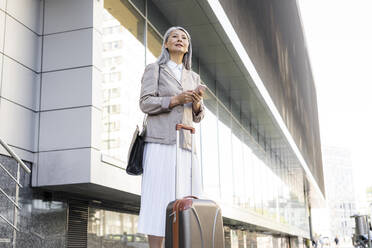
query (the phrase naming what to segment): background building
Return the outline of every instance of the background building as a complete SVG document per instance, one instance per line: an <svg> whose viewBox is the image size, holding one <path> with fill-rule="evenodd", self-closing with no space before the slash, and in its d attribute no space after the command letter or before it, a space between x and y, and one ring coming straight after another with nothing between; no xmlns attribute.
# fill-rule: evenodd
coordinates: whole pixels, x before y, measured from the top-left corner
<svg viewBox="0 0 372 248"><path fill-rule="evenodd" d="M366 213L370 216L372 216L372 187L368 187L366 190L366 195L368 207L368 213Z"/></svg>
<svg viewBox="0 0 372 248"><path fill-rule="evenodd" d="M22 188L17 199L17 189L7 173L0 173L0 187L22 208L16 213L6 194L0 194L0 243L6 247L129 247L134 244L146 246L146 237L137 233L137 222L140 200L140 177L126 176L125 169L127 151L135 125L141 123L143 116L138 107L141 76L146 65L153 62L160 53L163 32L169 27L175 25L183 26L191 33L193 46L193 70L198 73L209 89L204 100L207 110L206 118L197 126L197 143L205 196L218 202L222 209L227 247L302 247L311 236L311 208L324 203L324 186L315 88L303 35L300 16L296 2L288 0L279 3L259 0L239 1L194 0L182 1L150 0L63 0L1 0L0 5L0 50L1 54L0 121L0 137L31 167L31 176L20 170ZM17 174L17 162L1 147L1 162L13 175ZM13 233L13 228L5 219L15 224L19 231Z"/></svg>
<svg viewBox="0 0 372 248"><path fill-rule="evenodd" d="M354 219L349 217L357 213L356 208L354 184L350 151L344 148L327 146L323 148L324 175L325 181L326 196L328 208L327 211L329 222L329 233L318 233L329 237L332 242L336 235L339 237L340 241L351 245L351 238L354 232L353 228L355 227ZM319 225L324 224L319 221Z"/></svg>

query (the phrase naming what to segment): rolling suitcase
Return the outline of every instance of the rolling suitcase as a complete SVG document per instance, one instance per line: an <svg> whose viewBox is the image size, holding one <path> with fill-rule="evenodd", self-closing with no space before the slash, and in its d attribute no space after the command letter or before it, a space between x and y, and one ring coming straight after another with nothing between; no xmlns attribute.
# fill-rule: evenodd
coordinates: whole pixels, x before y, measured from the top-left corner
<svg viewBox="0 0 372 248"><path fill-rule="evenodd" d="M224 234L221 210L217 204L210 200L199 199L193 196L188 196L181 199L176 200L168 204L166 212L166 223L165 248L224 248ZM177 159L176 172L175 194L177 197L177 187L179 150L179 133L181 129L189 130L193 134L195 133L195 129L178 123L176 127L177 133L177 151L176 155ZM191 155L191 163L193 163L193 155ZM192 151L193 149L193 136L192 138ZM192 188L192 180L190 184Z"/></svg>

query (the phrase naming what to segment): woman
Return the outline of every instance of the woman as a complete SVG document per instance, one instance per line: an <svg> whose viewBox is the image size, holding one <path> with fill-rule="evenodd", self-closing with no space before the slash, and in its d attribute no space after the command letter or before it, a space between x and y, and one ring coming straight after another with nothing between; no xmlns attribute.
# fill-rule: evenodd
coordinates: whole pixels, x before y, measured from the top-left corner
<svg viewBox="0 0 372 248"><path fill-rule="evenodd" d="M193 122L200 122L204 115L204 108L202 103L203 89L200 85L200 76L191 70L192 48L190 35L183 27L171 27L165 34L161 54L156 63L151 64L147 66L143 75L140 99L140 107L143 112L148 114L145 141L146 142L143 161L144 170L142 180L141 205L138 228L139 232L148 235L150 248L161 248L164 239L165 231L166 208L169 202L175 200L175 177L176 155L176 124L182 123L191 127ZM194 175L196 170L190 175L191 153L191 134L187 131L181 131L180 140L182 147L180 154L179 175L177 182L177 198L191 194L196 195L200 194L200 173L199 178ZM190 186L190 176L194 176ZM192 193L190 189L192 185Z"/></svg>

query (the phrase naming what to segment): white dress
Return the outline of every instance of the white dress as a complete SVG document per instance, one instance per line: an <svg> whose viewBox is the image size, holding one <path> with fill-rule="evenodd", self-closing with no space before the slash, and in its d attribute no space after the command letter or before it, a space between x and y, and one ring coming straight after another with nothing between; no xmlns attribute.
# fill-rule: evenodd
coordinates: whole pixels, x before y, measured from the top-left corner
<svg viewBox="0 0 372 248"><path fill-rule="evenodd" d="M176 157L176 145L170 145L154 143L146 143L144 149L143 166L144 171L142 177L141 200L141 206L138 225L138 232L144 234L165 237L165 232L166 210L168 203L175 200L175 179ZM183 149L179 149L180 153L180 157L178 166L177 193L177 199L190 195L200 197L202 192L201 179L201 171L198 164L196 155L193 156L193 168L191 168L191 151ZM167 65L179 80L181 79L182 65L178 65L172 61L168 61Z"/></svg>
<svg viewBox="0 0 372 248"><path fill-rule="evenodd" d="M153 143L146 143L144 153L144 162L143 160L144 171L142 177L141 202L141 207L138 226L138 232L144 234L165 237L165 231L166 209L169 202L175 200L175 179L176 157L176 145L169 145ZM194 155L193 169L191 173L191 151L180 149L180 156L178 168L177 193L178 191L177 199L181 198L185 196L192 195L199 197L201 196L201 182L200 169ZM192 180L192 185L189 184Z"/></svg>

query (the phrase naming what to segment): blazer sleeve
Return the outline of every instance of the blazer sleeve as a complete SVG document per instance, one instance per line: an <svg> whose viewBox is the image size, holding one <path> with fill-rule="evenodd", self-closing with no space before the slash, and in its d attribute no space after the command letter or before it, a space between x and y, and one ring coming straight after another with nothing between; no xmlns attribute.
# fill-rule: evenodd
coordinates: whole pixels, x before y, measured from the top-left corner
<svg viewBox="0 0 372 248"><path fill-rule="evenodd" d="M145 69L141 82L141 89L140 98L139 102L140 108L143 112L151 115L156 114L172 111L169 107L171 96L164 97L160 97L158 91L159 66L156 62L152 64L148 65Z"/></svg>
<svg viewBox="0 0 372 248"><path fill-rule="evenodd" d="M192 112L193 116L193 120L195 123L199 123L204 117L205 111L205 109L203 101L201 101L200 111L197 113L196 114L193 110ZM197 85L200 85L201 83L200 77L201 76L197 75Z"/></svg>

